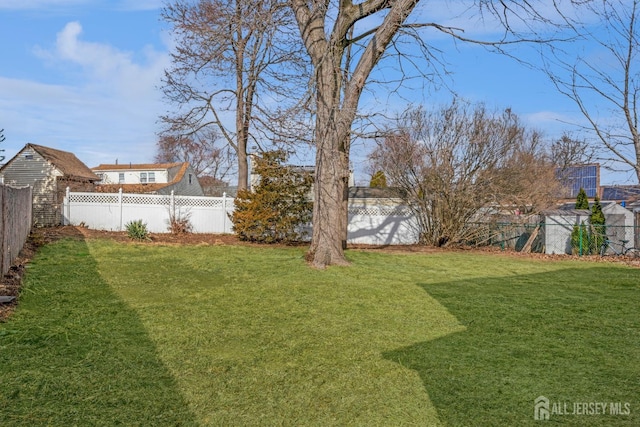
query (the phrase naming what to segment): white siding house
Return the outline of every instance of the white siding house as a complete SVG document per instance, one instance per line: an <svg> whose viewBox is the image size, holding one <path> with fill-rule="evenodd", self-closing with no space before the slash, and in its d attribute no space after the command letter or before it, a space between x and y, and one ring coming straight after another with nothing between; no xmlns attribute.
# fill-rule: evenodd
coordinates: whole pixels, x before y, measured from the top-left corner
<svg viewBox="0 0 640 427"><path fill-rule="evenodd" d="M121 190L126 193L158 194L169 195L172 191L175 195L196 196L203 196L204 192L192 167L186 162L177 163L145 164L102 164L91 169L100 179L96 191L110 193Z"/></svg>

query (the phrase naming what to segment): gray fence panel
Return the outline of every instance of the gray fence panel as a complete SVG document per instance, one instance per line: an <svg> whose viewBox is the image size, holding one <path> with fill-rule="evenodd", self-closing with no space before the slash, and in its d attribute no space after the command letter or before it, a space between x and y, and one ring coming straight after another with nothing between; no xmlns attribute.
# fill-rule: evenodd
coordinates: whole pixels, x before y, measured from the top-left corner
<svg viewBox="0 0 640 427"><path fill-rule="evenodd" d="M21 250L28 237L31 230L32 222L32 187L17 188L2 184L0 184L0 207L1 211L0 226L0 270L2 274L6 273Z"/></svg>

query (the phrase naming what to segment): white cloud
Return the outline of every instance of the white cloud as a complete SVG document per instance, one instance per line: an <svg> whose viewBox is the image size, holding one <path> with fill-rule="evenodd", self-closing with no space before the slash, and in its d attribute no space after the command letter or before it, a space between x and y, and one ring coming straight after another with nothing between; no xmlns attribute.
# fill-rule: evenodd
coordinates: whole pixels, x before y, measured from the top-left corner
<svg viewBox="0 0 640 427"><path fill-rule="evenodd" d="M53 68L49 75L63 73L61 81L73 83L45 84L40 82L0 77L0 115L7 140L3 145L6 150L5 155L12 155L29 142L73 152L89 166L113 162L117 157L120 161L147 162L153 159L158 117L164 110L158 88L163 71L168 64L168 54L148 47L139 52L124 52L110 45L82 40L82 26L77 22L69 22L58 34L54 45L51 49L36 48L37 55Z"/></svg>
<svg viewBox="0 0 640 427"><path fill-rule="evenodd" d="M37 55L55 64L72 64L80 67L85 78L95 86L99 86L106 91L117 91L122 97L132 97L136 98L150 96L155 93L164 69L169 65L169 58L167 52L159 52L149 46L140 53L142 58L142 62L135 62L133 52L123 52L110 45L81 40L82 28L79 22L69 22L57 35L55 47L51 50L36 49Z"/></svg>

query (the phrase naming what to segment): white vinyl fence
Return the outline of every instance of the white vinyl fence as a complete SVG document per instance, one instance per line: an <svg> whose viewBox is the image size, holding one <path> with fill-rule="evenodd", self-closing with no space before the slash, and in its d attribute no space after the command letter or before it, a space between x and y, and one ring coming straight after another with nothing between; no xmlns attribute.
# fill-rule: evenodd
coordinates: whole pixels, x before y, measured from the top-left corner
<svg viewBox="0 0 640 427"><path fill-rule="evenodd" d="M163 195L131 194L121 192L117 193L91 193L71 192L67 191L64 201L63 210L64 225L83 225L92 229L115 231L124 231L128 222L140 220L146 223L148 231L154 233L169 233L170 220L172 216L178 219L188 218L193 228L193 233L232 233L232 224L228 216L233 210L233 199L225 196L221 197L206 197Z"/></svg>
<svg viewBox="0 0 640 427"><path fill-rule="evenodd" d="M91 193L71 192L67 190L63 206L64 225L82 225L92 229L115 231L125 231L127 222L139 220L145 221L148 231L154 233L169 233L169 224L172 213L177 218L188 218L193 227L193 233L232 233L232 223L229 217L234 208L233 197L204 197L165 195L149 195L120 193ZM415 244L418 240L417 225L410 212L404 205L360 204L349 205L348 242L354 244L389 245Z"/></svg>
<svg viewBox="0 0 640 427"><path fill-rule="evenodd" d="M417 244L419 235L417 223L408 207L400 205L377 204L357 205L351 202L348 208L348 231L347 242L353 244L386 245L402 245Z"/></svg>

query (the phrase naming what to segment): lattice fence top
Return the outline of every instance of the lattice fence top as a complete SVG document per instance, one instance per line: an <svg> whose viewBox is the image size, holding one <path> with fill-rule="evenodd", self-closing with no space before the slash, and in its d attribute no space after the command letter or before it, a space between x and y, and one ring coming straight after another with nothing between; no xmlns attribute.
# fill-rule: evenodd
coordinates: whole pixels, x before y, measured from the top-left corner
<svg viewBox="0 0 640 427"><path fill-rule="evenodd" d="M228 197L205 197L173 196L174 206L187 207L204 207L221 208L233 209L233 199ZM75 203L115 204L120 203L120 194L116 193L69 193L69 201ZM134 194L122 193L122 204L137 205L151 205L170 206L172 197L171 195L158 195Z"/></svg>
<svg viewBox="0 0 640 427"><path fill-rule="evenodd" d="M167 206L171 205L172 195L166 195L131 194L125 193L121 194L115 193L70 193L70 202L79 203L112 204L118 204L121 196L123 204L134 205L146 205ZM225 206L227 210L233 210L234 207L233 198L227 197L207 197L173 196L173 202L176 207L193 207L216 208L221 209ZM397 205L379 205L377 206L349 206L348 211L349 215L374 216L392 216L407 217L412 216L412 212L407 206Z"/></svg>
<svg viewBox="0 0 640 427"><path fill-rule="evenodd" d="M348 212L350 215L383 216L412 216L411 210L405 206L373 206L359 207L353 206L348 208Z"/></svg>
<svg viewBox="0 0 640 427"><path fill-rule="evenodd" d="M119 198L118 194L92 193L70 193L69 200L70 202L79 203L85 203L108 204L115 204L119 203Z"/></svg>
<svg viewBox="0 0 640 427"><path fill-rule="evenodd" d="M216 197L176 197L175 202L176 206L210 207L222 209L225 204L224 198ZM233 199L230 198L226 198L226 208L233 208Z"/></svg>
<svg viewBox="0 0 640 427"><path fill-rule="evenodd" d="M171 201L171 196L163 195L152 195L130 194L122 194L122 203L125 204L153 205L169 205Z"/></svg>

